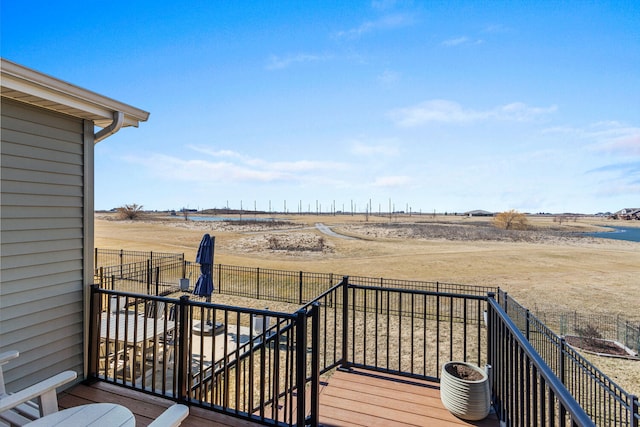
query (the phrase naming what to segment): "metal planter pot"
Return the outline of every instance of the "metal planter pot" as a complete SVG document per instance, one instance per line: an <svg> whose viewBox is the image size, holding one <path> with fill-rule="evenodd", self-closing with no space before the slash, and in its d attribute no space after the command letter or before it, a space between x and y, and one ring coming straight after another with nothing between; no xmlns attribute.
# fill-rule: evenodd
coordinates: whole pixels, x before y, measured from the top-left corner
<svg viewBox="0 0 640 427"><path fill-rule="evenodd" d="M446 363L442 368L441 375L440 394L443 405L454 415L465 420L476 421L486 418L490 410L490 390L488 377L485 371L475 365L469 363L458 361L452 361ZM472 370L480 374L481 379L475 380L462 379L457 375L455 375L456 369L455 364Z"/></svg>

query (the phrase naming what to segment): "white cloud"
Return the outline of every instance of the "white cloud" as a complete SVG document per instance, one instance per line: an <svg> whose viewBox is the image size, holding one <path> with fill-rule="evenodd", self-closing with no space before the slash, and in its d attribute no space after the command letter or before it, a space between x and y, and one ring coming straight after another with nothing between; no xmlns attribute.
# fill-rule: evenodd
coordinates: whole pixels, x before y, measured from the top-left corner
<svg viewBox="0 0 640 427"><path fill-rule="evenodd" d="M445 46L455 46L466 43L468 41L469 41L468 37L464 36L463 37L459 37L443 41L442 44Z"/></svg>
<svg viewBox="0 0 640 427"><path fill-rule="evenodd" d="M354 141L351 146L351 153L356 155L363 156L396 156L400 153L395 145L395 141L390 141L375 145L367 144L363 143L359 141Z"/></svg>
<svg viewBox="0 0 640 427"><path fill-rule="evenodd" d="M391 9L396 5L397 1L398 0L373 0L371 4L373 9L382 10L386 10Z"/></svg>
<svg viewBox="0 0 640 427"><path fill-rule="evenodd" d="M349 168L345 163L306 160L270 162L262 159L251 158L230 150L212 150L205 147L192 147L191 148L201 153L216 157L226 157L227 161L212 161L204 159L183 159L178 157L161 154L153 154L149 156L127 156L125 160L145 167L148 172L167 179L188 182L266 182L281 181L298 182L314 178L314 173L319 172L323 174L342 171Z"/></svg>
<svg viewBox="0 0 640 427"><path fill-rule="evenodd" d="M308 171L336 171L343 170L348 168L347 164L336 162L313 161L303 160L290 162L277 162L265 164L266 169L282 171L307 172Z"/></svg>
<svg viewBox="0 0 640 427"><path fill-rule="evenodd" d="M215 157L223 157L240 158L244 158L241 154L231 150L212 150L211 148L207 147L191 145L188 145L188 148L200 153L209 155Z"/></svg>
<svg viewBox="0 0 640 427"><path fill-rule="evenodd" d="M372 185L375 187L402 187L407 185L411 183L412 181L411 177L407 176L383 176L376 178Z"/></svg>
<svg viewBox="0 0 640 427"><path fill-rule="evenodd" d="M467 109L455 102L446 100L430 100L412 107L401 108L392 111L388 114L396 124L402 127L413 127L432 122L449 123L466 123L487 120L522 121L529 121L543 115L557 111L557 106L543 107L531 107L523 103L518 102L496 107L489 110L477 110Z"/></svg>
<svg viewBox="0 0 640 427"><path fill-rule="evenodd" d="M336 38L341 39L356 39L366 34L382 30L389 30L403 27L411 25L414 20L410 15L404 14L394 14L392 15L387 15L376 20L364 22L358 26L347 30L338 31L335 35Z"/></svg>
<svg viewBox="0 0 640 427"><path fill-rule="evenodd" d="M529 121L541 116L552 113L557 112L557 106L553 105L548 107L532 107L520 102L516 102L495 108L491 116L501 120L524 121Z"/></svg>
<svg viewBox="0 0 640 427"><path fill-rule="evenodd" d="M321 54L314 54L300 53L293 55L289 55L282 57L274 55L270 57L266 66L266 69L271 70L275 70L284 69L289 67L295 64L304 63L309 63L326 61L332 59L331 55Z"/></svg>
<svg viewBox="0 0 640 427"><path fill-rule="evenodd" d="M591 148L592 150L625 156L640 156L640 128L628 125L615 121L602 121L590 125L584 128L580 128L568 126L558 126L546 129L542 132L548 134L562 134L592 141Z"/></svg>
<svg viewBox="0 0 640 427"><path fill-rule="evenodd" d="M487 33L506 33L511 31L511 29L503 25L499 24L490 24L492 25L487 25L482 31L482 32Z"/></svg>
<svg viewBox="0 0 640 427"><path fill-rule="evenodd" d="M462 37L458 37L445 40L442 43L443 46L449 47L453 47L463 45L478 45L484 43L484 41L480 39L471 39L465 36L460 36Z"/></svg>
<svg viewBox="0 0 640 427"><path fill-rule="evenodd" d="M618 122L613 121L609 122L603 122L597 123L585 133L589 137L593 138L597 140L596 149L600 151L604 151L625 156L640 156L640 128L631 126L627 126Z"/></svg>
<svg viewBox="0 0 640 427"><path fill-rule="evenodd" d="M400 77L401 77L400 73L394 71L386 70L384 72L377 77L378 82L384 86L392 86L398 82L400 81Z"/></svg>

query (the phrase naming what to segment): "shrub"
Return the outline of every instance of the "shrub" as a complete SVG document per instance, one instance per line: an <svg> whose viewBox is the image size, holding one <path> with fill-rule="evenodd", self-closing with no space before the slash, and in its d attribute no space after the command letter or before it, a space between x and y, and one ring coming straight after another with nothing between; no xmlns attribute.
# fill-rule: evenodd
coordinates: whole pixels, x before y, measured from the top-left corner
<svg viewBox="0 0 640 427"><path fill-rule="evenodd" d="M512 210L507 211L499 213L496 215L493 222L496 227L501 228L507 230L524 230L528 228L527 219L524 214L512 209Z"/></svg>
<svg viewBox="0 0 640 427"><path fill-rule="evenodd" d="M575 330L578 335L583 338L586 343L594 347L601 338L602 340L602 336L596 327L588 323L585 327L576 327Z"/></svg>
<svg viewBox="0 0 640 427"><path fill-rule="evenodd" d="M127 219L131 220L140 219L143 215L143 210L142 212L143 206L141 205L134 204L129 205L125 205L116 209L121 219Z"/></svg>

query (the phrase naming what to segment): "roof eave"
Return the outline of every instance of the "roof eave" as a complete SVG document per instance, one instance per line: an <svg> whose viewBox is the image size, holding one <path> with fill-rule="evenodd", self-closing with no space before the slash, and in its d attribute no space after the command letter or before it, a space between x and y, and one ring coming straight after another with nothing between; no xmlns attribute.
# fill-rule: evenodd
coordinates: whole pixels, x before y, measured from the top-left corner
<svg viewBox="0 0 640 427"><path fill-rule="evenodd" d="M33 105L77 117L92 120L96 126L103 127L109 126L113 122L114 112L122 112L124 116L123 126L132 126L137 127L139 123L148 120L149 113L145 111L82 88L7 60L2 57L1 62L1 77L2 96Z"/></svg>

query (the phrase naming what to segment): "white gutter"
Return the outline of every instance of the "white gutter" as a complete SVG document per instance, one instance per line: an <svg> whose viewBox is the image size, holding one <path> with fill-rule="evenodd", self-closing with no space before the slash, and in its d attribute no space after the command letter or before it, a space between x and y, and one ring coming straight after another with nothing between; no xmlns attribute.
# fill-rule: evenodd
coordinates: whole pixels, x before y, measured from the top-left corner
<svg viewBox="0 0 640 427"><path fill-rule="evenodd" d="M124 122L124 113L120 111L113 111L113 122L108 126L102 129L98 132L94 134L94 145L119 131L121 129Z"/></svg>

